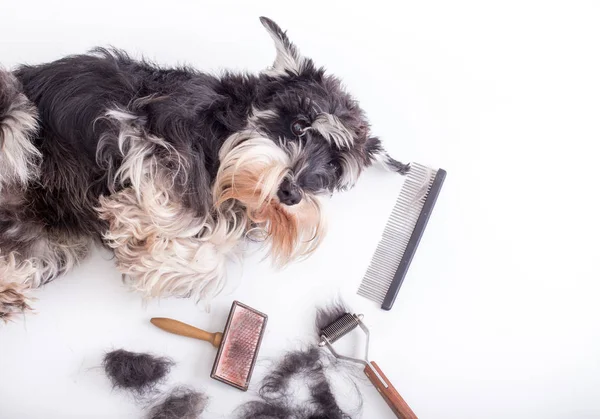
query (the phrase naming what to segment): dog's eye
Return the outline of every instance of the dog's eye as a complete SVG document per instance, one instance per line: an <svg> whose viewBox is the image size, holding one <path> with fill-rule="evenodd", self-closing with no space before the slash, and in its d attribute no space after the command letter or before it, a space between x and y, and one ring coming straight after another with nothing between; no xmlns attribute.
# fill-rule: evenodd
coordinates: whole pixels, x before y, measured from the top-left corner
<svg viewBox="0 0 600 419"><path fill-rule="evenodd" d="M310 123L307 120L303 119L297 119L292 122L291 126L291 130L294 135L298 137L302 137L310 127Z"/></svg>

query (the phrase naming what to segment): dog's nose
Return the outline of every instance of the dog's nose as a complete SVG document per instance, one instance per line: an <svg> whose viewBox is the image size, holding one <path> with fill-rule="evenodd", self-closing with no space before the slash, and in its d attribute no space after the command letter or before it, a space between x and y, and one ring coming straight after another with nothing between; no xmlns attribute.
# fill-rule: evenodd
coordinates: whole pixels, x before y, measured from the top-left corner
<svg viewBox="0 0 600 419"><path fill-rule="evenodd" d="M298 204L302 198L302 194L300 188L294 183L287 179L284 179L279 188L277 195L281 203L290 206Z"/></svg>

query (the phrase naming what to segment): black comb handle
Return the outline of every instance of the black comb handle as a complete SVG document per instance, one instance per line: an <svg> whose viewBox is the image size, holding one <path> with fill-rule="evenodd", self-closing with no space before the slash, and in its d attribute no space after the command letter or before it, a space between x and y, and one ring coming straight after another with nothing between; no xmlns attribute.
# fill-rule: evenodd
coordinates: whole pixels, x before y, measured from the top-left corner
<svg viewBox="0 0 600 419"><path fill-rule="evenodd" d="M394 303L400 288L402 284L418 246L436 202L446 176L446 171L439 168L432 183L422 209L420 213L401 260L393 279L382 304L381 308L385 310L390 310Z"/></svg>

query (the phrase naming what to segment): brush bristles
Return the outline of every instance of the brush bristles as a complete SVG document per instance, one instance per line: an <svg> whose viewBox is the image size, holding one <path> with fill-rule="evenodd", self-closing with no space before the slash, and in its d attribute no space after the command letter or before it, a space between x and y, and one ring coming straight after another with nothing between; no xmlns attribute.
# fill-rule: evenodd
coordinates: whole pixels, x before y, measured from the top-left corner
<svg viewBox="0 0 600 419"><path fill-rule="evenodd" d="M376 250L358 291L359 295L381 304L386 296L405 251L429 192L437 171L419 164L413 163L395 205Z"/></svg>

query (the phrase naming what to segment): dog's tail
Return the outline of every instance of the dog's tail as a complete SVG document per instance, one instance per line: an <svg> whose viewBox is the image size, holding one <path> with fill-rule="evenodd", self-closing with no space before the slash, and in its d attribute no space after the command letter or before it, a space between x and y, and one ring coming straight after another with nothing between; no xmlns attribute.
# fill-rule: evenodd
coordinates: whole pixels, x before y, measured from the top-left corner
<svg viewBox="0 0 600 419"><path fill-rule="evenodd" d="M0 68L0 191L4 185L16 184L23 186L36 176L39 160L41 156L40 152L33 144L32 139L38 128L36 108L23 92L22 85L13 74Z"/></svg>

